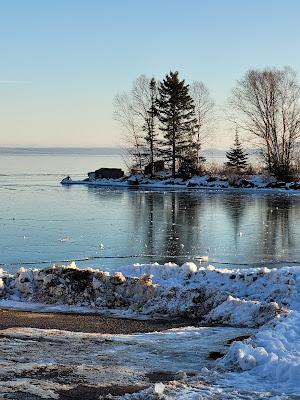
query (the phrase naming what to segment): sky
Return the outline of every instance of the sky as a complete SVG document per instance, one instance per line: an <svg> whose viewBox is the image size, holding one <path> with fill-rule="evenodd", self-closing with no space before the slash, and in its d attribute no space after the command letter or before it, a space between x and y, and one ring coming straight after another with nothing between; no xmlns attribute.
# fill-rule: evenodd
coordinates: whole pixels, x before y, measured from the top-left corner
<svg viewBox="0 0 300 400"><path fill-rule="evenodd" d="M289 65L300 74L299 27L300 1L296 0L150 0L0 0L0 146L111 147L119 146L122 141L122 129L113 118L113 98L117 93L129 90L135 78L141 74L161 79L171 70L177 70L187 83L197 80L203 81L207 86L217 106L219 117L214 144L216 148L226 148L232 140L232 133L228 131L221 111L235 83L250 68L262 68L266 66L283 67Z"/></svg>

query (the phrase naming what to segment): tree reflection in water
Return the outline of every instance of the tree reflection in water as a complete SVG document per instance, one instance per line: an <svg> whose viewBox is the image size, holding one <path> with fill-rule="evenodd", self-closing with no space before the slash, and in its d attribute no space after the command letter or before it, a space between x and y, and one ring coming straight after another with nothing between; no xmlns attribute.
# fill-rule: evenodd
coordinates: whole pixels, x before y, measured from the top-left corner
<svg viewBox="0 0 300 400"><path fill-rule="evenodd" d="M218 239L231 253L224 254L226 260L238 263L250 262L258 262L262 260L276 260L288 250L295 248L295 236L293 229L295 221L292 216L296 210L294 206L296 199L288 196L261 194L247 194L235 192L222 194L218 193L171 193L141 192L132 198L132 204L135 209L135 229L141 233L143 229L143 224L147 226L144 240L148 254L154 255L152 261L164 262L169 261L181 264L186 257L207 254L207 249L215 249L212 254L222 261L222 255L218 250ZM220 237L216 240L216 229L217 229ZM300 213L299 206L296 214Z"/></svg>
<svg viewBox="0 0 300 400"><path fill-rule="evenodd" d="M266 259L282 258L284 259L286 252L295 247L294 232L294 225L296 221L293 204L296 200L291 197L280 196L280 197L271 196L266 198L264 223L262 224L263 234L262 253ZM299 216L299 209L298 214Z"/></svg>
<svg viewBox="0 0 300 400"><path fill-rule="evenodd" d="M102 192L98 188L98 197L100 193L103 201L109 202L110 207L121 208L122 216L122 221L116 221L119 225L124 223L124 227L118 227L121 232L127 232L118 235L118 244L113 231L106 234L111 236L112 243L111 247L112 251L118 245L120 255L129 253L139 255L137 262L174 262L180 264L196 256L208 255L210 262L218 264L227 263L235 265L240 263L259 264L263 261L300 260L300 233L296 222L299 217L300 209L300 200L295 196L270 193L243 193L236 191L220 191L170 192L137 190L133 191L123 190Z"/></svg>

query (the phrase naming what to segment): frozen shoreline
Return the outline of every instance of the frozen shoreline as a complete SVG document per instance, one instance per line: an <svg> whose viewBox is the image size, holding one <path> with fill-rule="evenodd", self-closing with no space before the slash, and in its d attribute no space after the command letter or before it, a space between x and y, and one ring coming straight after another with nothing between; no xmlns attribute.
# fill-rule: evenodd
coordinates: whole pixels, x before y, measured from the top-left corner
<svg viewBox="0 0 300 400"><path fill-rule="evenodd" d="M44 270L22 269L14 276L2 271L0 282L0 306L5 304L12 308L16 301L33 308L41 303L48 307L57 307L62 311L72 307L76 310L84 309L112 313L120 316L149 318L166 317L184 317L208 323L231 325L233 329L255 329L255 333L248 339L233 342L222 359L218 360L212 370L199 370L196 376L189 376L180 381L166 382L160 387L166 398L181 398L194 399L197 394L205 398L213 398L222 390L224 399L245 399L254 385L262 398L272 398L266 393L277 394L281 400L286 395L300 395L300 383L298 378L300 374L300 267L288 267L280 269L255 268L243 269L218 269L211 266L204 268L189 262L181 266L169 263L164 265L154 264L124 266L119 273L113 275L97 270L78 270L75 265L49 268ZM187 330L197 350L197 336L202 328L183 328L174 333L184 350L185 343L181 340L183 332ZM158 387L152 386L143 392L126 395L128 399L156 398ZM26 334L34 340L35 331L29 329ZM241 390L232 398L232 386ZM43 338L48 332L39 331ZM203 380L210 383L206 383L203 387Z"/></svg>
<svg viewBox="0 0 300 400"><path fill-rule="evenodd" d="M138 188L150 190L187 190L191 191L196 190L240 190L254 192L258 190L261 192L288 192L299 193L300 187L300 181L287 183L278 181L273 177L260 175L240 176L234 176L229 178L219 175L212 175L196 176L186 180L179 178L162 178L158 179L146 177L142 175L133 175L128 177L117 179L75 180L64 178L60 183L64 185L83 185L99 187L111 187L129 189L138 189Z"/></svg>

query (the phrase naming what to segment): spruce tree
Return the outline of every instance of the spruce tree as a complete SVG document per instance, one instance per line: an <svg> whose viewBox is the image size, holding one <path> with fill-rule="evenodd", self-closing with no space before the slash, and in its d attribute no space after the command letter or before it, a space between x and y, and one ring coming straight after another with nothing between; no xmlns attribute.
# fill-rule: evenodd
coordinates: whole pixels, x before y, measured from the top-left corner
<svg viewBox="0 0 300 400"><path fill-rule="evenodd" d="M234 144L232 148L227 152L226 151L226 156L229 161L226 164L227 166L235 168L239 171L243 170L247 165L247 161L248 157L247 153L245 153L239 140L238 133L237 129L236 128Z"/></svg>
<svg viewBox="0 0 300 400"><path fill-rule="evenodd" d="M145 123L143 127L146 133L145 137L147 152L149 156L149 159L151 167L151 176L155 175L154 174L154 164L155 158L157 151L157 134L155 128L155 120L157 113L156 107L157 97L157 87L156 82L153 77L150 81L149 85L150 99L149 98L150 106L147 112L147 118L145 118Z"/></svg>
<svg viewBox="0 0 300 400"><path fill-rule="evenodd" d="M178 71L169 73L160 84L158 89L159 93L157 104L157 116L160 122L160 129L163 133L163 139L161 143L161 154L166 160L171 162L172 168L172 176L175 177L176 173L176 166L181 164L188 157L187 154L194 145L193 138L196 126L196 120L193 101L189 93L189 85L186 85L184 80L179 80Z"/></svg>

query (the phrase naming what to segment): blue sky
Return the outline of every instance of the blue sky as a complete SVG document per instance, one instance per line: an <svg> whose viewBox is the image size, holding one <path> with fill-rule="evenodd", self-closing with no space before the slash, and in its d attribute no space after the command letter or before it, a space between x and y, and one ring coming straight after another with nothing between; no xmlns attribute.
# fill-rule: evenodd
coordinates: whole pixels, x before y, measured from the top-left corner
<svg viewBox="0 0 300 400"><path fill-rule="evenodd" d="M116 93L129 89L134 79L141 73L161 79L169 70L178 70L185 81L202 80L209 88L212 96L219 107L223 106L235 82L250 68L261 68L265 66L281 67L289 65L300 74L300 26L299 22L300 4L299 0L253 0L249 1L225 0L202 1L198 0L105 0L0 0L0 145L37 146L119 146L122 131L112 117L112 101ZM225 147L232 139L221 120L216 133L218 147Z"/></svg>

